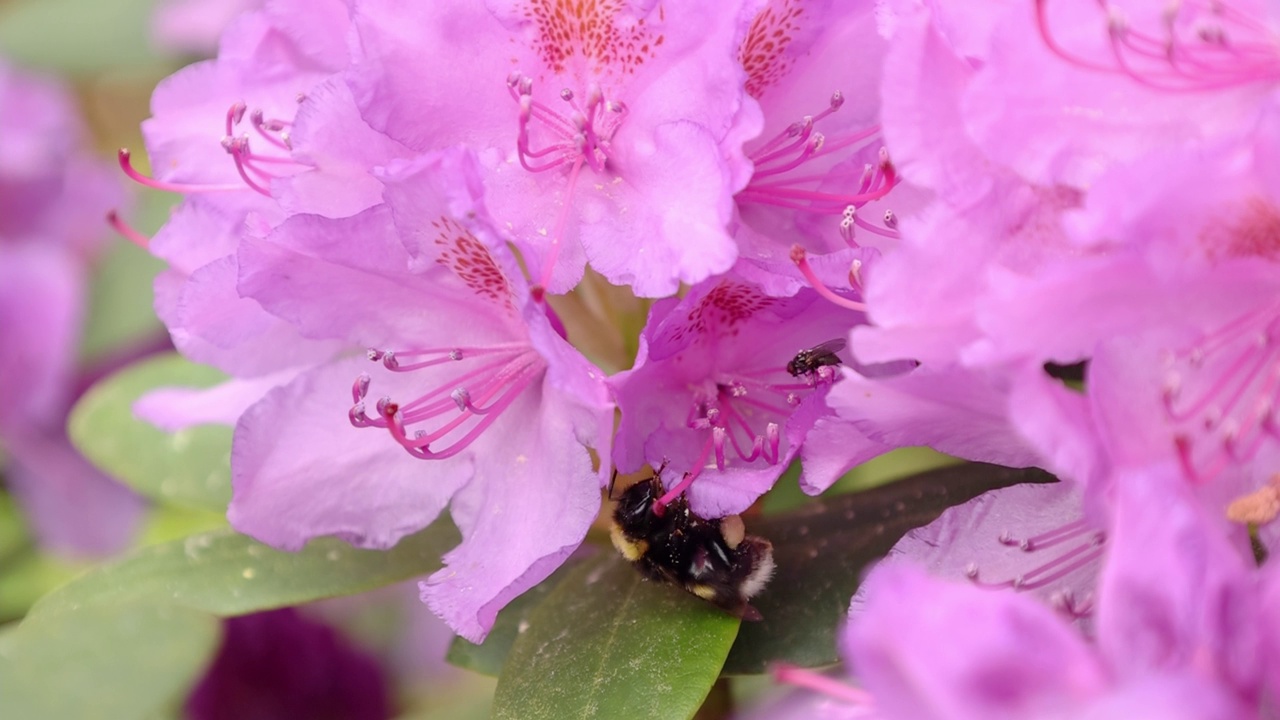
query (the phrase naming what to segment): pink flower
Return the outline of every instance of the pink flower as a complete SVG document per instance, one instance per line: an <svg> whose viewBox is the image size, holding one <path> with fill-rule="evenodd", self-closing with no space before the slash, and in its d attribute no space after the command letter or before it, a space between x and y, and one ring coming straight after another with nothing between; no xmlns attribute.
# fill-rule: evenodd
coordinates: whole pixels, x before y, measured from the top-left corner
<svg viewBox="0 0 1280 720"><path fill-rule="evenodd" d="M1277 262L1280 258L1280 188L1271 169L1280 153L1273 110L1250 134L1176 152L1164 152L1115 169L1099 180L1086 208L1071 219L1075 242L1107 253L1048 274L1033 283L1004 277L987 315L991 337L982 356L996 361L1035 354L1057 360L1090 358L1085 395L1073 394L1030 373L1018 381L1013 407L1021 431L1063 472L1092 484L1091 493L1108 494L1117 474L1129 468L1174 466L1212 512L1221 514L1232 500L1267 485L1280 460L1280 314ZM1141 180L1146 192L1123 201L1113 193ZM1274 544L1279 527L1266 525L1262 535Z"/></svg>
<svg viewBox="0 0 1280 720"><path fill-rule="evenodd" d="M240 375L262 375L326 358L334 352L334 345L308 341L238 293L236 247L248 235L262 236L290 214L314 213L332 217L346 217L381 202L382 188L372 169L409 152L367 126L360 117L350 92L337 75L351 62L345 38L350 26L346 4L340 0L306 4L293 0L272 0L260 11L241 15L224 33L218 58L189 66L159 84L152 99L152 117L142 124L156 178L147 178L132 169L127 151L120 158L127 173L145 185L186 194L186 200L149 246L153 253L169 262L171 269L156 281L157 311L169 328L178 348L191 358Z"/></svg>
<svg viewBox="0 0 1280 720"><path fill-rule="evenodd" d="M1265 627L1256 575L1247 567L1240 552L1211 529L1212 523L1184 495L1156 478L1135 479L1121 493L1118 522L1102 579L1093 644L1046 608L1022 595L939 581L905 565L877 568L864 585L867 602L852 615L844 653L884 718L1130 717L1134 711L1179 718L1246 718L1259 716L1268 658L1258 637L1275 631Z"/></svg>
<svg viewBox="0 0 1280 720"><path fill-rule="evenodd" d="M758 287L730 275L704 281L682 299L666 299L654 304L642 336L635 368L610 378L622 413L614 459L623 473L666 463L672 472L684 474L681 483L669 483L668 502L687 486L694 511L714 517L740 512L773 485L800 447L816 420L831 414L822 399L839 375L831 365L793 376L787 366L799 352L843 337L849 326L862 321L862 314L832 306L808 289L786 298L768 296ZM852 434L845 438L845 446L868 446L872 455L884 450Z"/></svg>
<svg viewBox="0 0 1280 720"><path fill-rule="evenodd" d="M1096 588L1107 536L1106 518L1086 518L1082 510L1080 485L1068 482L1025 484L989 491L961 505L951 507L930 524L906 533L877 568L906 565L925 569L933 577L946 580L965 581L986 589L1010 590L1033 597L1071 620L1085 619L1090 625L1096 602ZM856 617L866 600L868 589L865 585L853 596L850 613Z"/></svg>
<svg viewBox="0 0 1280 720"><path fill-rule="evenodd" d="M354 20L362 55L351 73L351 84L368 123L414 149L427 150L462 143L476 150L484 164L486 186L495 216L530 263L536 287L564 293L581 279L586 262L616 284L628 284L640 296L661 296L730 268L737 250L728 232L734 194L746 180L749 165L738 146L760 129L758 107L744 95L736 51L753 11L738 0L713 5L685 0L664 3L611 1L587 4L557 0L417 3L400 0L361 3Z"/></svg>
<svg viewBox="0 0 1280 720"><path fill-rule="evenodd" d="M432 521L449 504L464 541L444 557L446 567L422 584L423 599L461 635L480 642L505 603L546 577L579 545L598 510L601 479L593 472L587 444L607 453L611 411L601 374L564 341L542 305L532 302L514 258L498 242L482 201L477 165L471 154L457 149L393 164L380 175L388 201L345 219L296 214L260 239L243 239L238 255L240 292L308 339L340 342L349 350L285 379L246 409L237 422L232 458L234 493L228 516L235 528L278 547L296 549L315 536L336 535L362 547L386 548ZM150 404L148 415L180 416L187 411ZM232 406L245 402L241 393L224 398Z"/></svg>
<svg viewBox="0 0 1280 720"><path fill-rule="evenodd" d="M0 441L9 460L4 472L42 543L54 551L73 554L98 554L113 551L129 541L141 508L136 497L88 464L71 446L65 435L66 414L75 398L78 370L77 363L91 264L106 235L105 214L125 199L109 168L89 154L87 134L78 117L70 92L53 81L19 72L0 59L0 349Z"/></svg>

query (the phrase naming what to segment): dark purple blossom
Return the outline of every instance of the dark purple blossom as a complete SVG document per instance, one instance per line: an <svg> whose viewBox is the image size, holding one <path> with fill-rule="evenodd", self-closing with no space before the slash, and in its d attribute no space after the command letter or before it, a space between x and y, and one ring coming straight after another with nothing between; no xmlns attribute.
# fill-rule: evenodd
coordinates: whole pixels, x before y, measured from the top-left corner
<svg viewBox="0 0 1280 720"><path fill-rule="evenodd" d="M356 647L333 627L308 618L293 609L284 608L225 620L223 642L213 662L186 702L186 711L191 720L289 720L302 717L311 720L385 720L392 717L392 700L384 670L372 655Z"/></svg>

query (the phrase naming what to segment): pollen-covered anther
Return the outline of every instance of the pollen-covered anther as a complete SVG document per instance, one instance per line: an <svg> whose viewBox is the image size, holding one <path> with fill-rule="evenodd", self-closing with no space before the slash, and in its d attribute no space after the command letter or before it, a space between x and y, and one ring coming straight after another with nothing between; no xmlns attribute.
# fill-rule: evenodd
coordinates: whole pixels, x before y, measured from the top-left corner
<svg viewBox="0 0 1280 720"><path fill-rule="evenodd" d="M1264 525L1273 522L1280 514L1280 472L1273 475L1264 486L1253 492L1233 500L1226 509L1226 515L1229 520L1236 523L1254 526Z"/></svg>

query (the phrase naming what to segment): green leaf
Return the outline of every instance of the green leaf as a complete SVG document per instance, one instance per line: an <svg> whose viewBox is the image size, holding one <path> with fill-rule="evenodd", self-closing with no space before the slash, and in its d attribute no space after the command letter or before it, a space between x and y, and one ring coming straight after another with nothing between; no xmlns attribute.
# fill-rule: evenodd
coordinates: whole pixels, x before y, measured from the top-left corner
<svg viewBox="0 0 1280 720"><path fill-rule="evenodd" d="M215 531L140 549L117 561L92 570L40 600L32 610L33 616L91 603L124 601L134 599L160 599L222 616L231 616L304 603L324 598L351 595L428 574L439 568L441 555L460 541L457 530L446 516L387 551L358 550L336 539L318 539L298 553L281 552L230 530Z"/></svg>
<svg viewBox="0 0 1280 720"><path fill-rule="evenodd" d="M132 405L145 391L164 386L208 387L224 380L225 376L215 369L194 364L175 354L169 353L135 364L98 383L76 403L69 420L69 434L76 447L95 465L149 498L181 506L223 512L230 500L230 451L232 428L224 426L206 425L168 434L133 416Z"/></svg>
<svg viewBox="0 0 1280 720"><path fill-rule="evenodd" d="M0 46L13 61L75 74L97 74L110 69L134 69L146 67L156 62L157 54L149 39L150 18L156 0L114 0L108 3L97 0L26 0L0 7Z"/></svg>
<svg viewBox="0 0 1280 720"><path fill-rule="evenodd" d="M571 561L565 564L549 577L512 601L499 612L492 629L484 642L478 645L460 637L455 637L446 655L446 660L455 666L494 677L498 676L522 625L527 625L529 616L577 564Z"/></svg>
<svg viewBox="0 0 1280 720"><path fill-rule="evenodd" d="M215 652L219 639L219 622L207 614L181 607L131 604L118 606L101 605L32 617L0 638L0 694L5 718L73 718L77 720L127 720L151 718L180 701Z"/></svg>
<svg viewBox="0 0 1280 720"><path fill-rule="evenodd" d="M22 618L37 600L55 588L65 583L83 570L84 566L73 562L37 552L32 547L31 551L6 559L0 566L0 623Z"/></svg>
<svg viewBox="0 0 1280 720"><path fill-rule="evenodd" d="M1011 469L979 462L937 469L862 492L828 497L790 512L750 519L747 531L772 541L777 570L770 584L753 602L765 618L761 622L744 624L723 671L730 675L764 673L770 663L781 661L805 667L828 665L838 661L834 639L866 567L886 553L908 530L928 524L949 507L963 503L989 490L1025 482L1051 482L1053 477L1038 469Z"/></svg>
<svg viewBox="0 0 1280 720"><path fill-rule="evenodd" d="M605 552L574 569L529 616L523 632L519 632L500 676L494 699L494 718L575 720L593 718L688 719L695 714L715 682L741 621L676 587L644 580L636 570L614 553Z"/></svg>

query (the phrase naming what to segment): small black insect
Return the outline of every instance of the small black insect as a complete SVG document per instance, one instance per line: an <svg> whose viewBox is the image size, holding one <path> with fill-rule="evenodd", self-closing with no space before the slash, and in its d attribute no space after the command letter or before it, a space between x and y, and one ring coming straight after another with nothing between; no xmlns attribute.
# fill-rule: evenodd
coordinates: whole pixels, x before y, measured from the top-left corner
<svg viewBox="0 0 1280 720"><path fill-rule="evenodd" d="M802 375L815 375L819 373L820 368L840 365L842 361L836 354L845 348L847 342L843 339L832 339L810 348L799 351L787 364L786 369L793 376L798 377Z"/></svg>
<svg viewBox="0 0 1280 720"><path fill-rule="evenodd" d="M771 542L762 538L746 535L741 516L733 515L718 519L702 518L691 511L683 494L667 506L661 515L654 512L654 502L665 493L659 475L655 475L624 490L614 512L611 539L617 550L651 580L674 584L738 617L748 620L762 620L762 615L747 601L762 590L773 574L774 565Z"/></svg>

